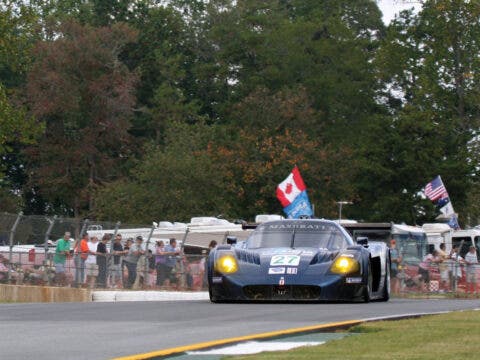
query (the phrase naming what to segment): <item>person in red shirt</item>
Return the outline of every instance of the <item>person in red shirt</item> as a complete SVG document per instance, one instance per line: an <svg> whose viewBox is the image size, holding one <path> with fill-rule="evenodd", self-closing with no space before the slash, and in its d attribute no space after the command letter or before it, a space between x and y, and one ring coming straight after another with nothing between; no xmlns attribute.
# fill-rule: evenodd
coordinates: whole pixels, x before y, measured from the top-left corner
<svg viewBox="0 0 480 360"><path fill-rule="evenodd" d="M80 241L76 241L74 245L74 252L75 270L76 268L75 275L75 286L78 287L84 283L85 279L85 260L87 259L89 250L88 247L88 234L84 234L84 235Z"/></svg>

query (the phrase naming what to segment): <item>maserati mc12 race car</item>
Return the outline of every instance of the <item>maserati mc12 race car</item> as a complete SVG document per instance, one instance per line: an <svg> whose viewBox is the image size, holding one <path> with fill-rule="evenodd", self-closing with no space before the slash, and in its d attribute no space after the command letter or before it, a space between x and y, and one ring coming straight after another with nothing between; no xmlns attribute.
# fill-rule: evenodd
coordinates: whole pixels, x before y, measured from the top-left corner
<svg viewBox="0 0 480 360"><path fill-rule="evenodd" d="M346 230L336 222L322 219L289 219L263 223L257 226L247 240L237 243L235 238L231 238L228 245L221 245L211 251L207 264L207 270L210 300L214 302L233 301L361 301L368 302L372 300L388 301L390 294L390 255L388 247L382 242L369 242L367 238L358 239L356 244Z"/></svg>

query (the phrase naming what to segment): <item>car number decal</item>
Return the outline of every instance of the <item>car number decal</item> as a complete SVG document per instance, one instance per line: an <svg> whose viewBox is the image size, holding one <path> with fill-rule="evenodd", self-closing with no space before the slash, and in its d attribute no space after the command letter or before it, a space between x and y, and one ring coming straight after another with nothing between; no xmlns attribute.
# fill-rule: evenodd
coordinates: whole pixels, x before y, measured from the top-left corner
<svg viewBox="0 0 480 360"><path fill-rule="evenodd" d="M275 255L271 257L270 266L298 266L300 261L300 256L296 255Z"/></svg>

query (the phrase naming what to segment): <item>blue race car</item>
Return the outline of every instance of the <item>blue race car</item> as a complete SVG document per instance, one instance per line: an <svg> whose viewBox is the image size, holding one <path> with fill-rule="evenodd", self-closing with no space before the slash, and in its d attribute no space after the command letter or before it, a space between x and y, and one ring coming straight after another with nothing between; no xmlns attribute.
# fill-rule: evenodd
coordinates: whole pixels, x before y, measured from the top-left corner
<svg viewBox="0 0 480 360"><path fill-rule="evenodd" d="M258 225L248 239L237 244L235 238L230 238L227 245L220 245L210 253L207 266L210 301L214 302L235 301L368 301L373 300L388 301L390 294L390 255L388 247L382 242L368 243L368 239L362 238L355 243L343 227L333 221L316 219L290 219L268 222Z"/></svg>

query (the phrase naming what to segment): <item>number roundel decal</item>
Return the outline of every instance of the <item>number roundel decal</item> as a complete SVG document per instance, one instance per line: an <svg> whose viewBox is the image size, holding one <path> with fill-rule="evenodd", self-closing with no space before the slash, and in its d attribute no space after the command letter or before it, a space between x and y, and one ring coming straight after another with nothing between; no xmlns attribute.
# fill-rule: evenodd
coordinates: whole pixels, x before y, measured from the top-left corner
<svg viewBox="0 0 480 360"><path fill-rule="evenodd" d="M300 256L296 255L275 255L271 257L270 266L298 266L300 262Z"/></svg>

